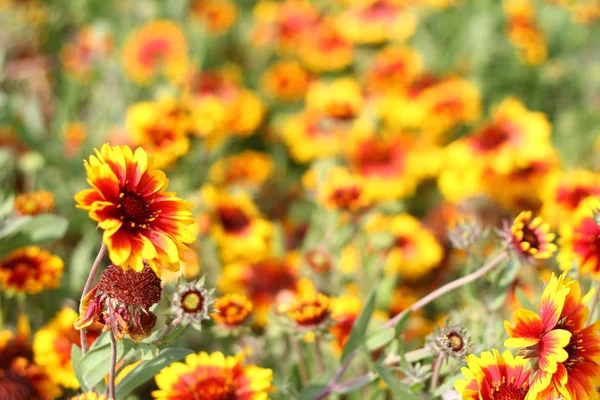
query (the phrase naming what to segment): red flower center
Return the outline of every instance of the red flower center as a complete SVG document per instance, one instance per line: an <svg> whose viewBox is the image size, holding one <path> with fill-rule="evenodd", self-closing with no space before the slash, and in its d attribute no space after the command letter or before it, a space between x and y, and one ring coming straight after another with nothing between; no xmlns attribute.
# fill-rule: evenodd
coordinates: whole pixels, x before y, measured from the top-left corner
<svg viewBox="0 0 600 400"><path fill-rule="evenodd" d="M473 138L473 145L475 149L484 152L490 152L497 149L510 139L510 134L502 125L496 124L487 127L474 137Z"/></svg>
<svg viewBox="0 0 600 400"><path fill-rule="evenodd" d="M204 298L201 293L195 290L189 290L182 295L181 300L181 306L186 313L196 313L202 310L204 303Z"/></svg>
<svg viewBox="0 0 600 400"><path fill-rule="evenodd" d="M526 226L523 227L523 237L522 241L527 242L529 243L531 248L535 249L539 249L541 242L540 244L540 239L537 233L526 225Z"/></svg>
<svg viewBox="0 0 600 400"><path fill-rule="evenodd" d="M123 190L120 195L120 199L117 208L120 208L122 214L120 218L123 222L123 226L130 228L137 229L139 228L144 229L148 227L148 224L155 220L156 213L150 210L150 204L141 196L136 193L125 191Z"/></svg>
<svg viewBox="0 0 600 400"><path fill-rule="evenodd" d="M250 218L238 207L220 207L217 211L218 216L225 231L232 234L238 234L242 233L249 227L250 223Z"/></svg>
<svg viewBox="0 0 600 400"><path fill-rule="evenodd" d="M347 209L351 207L353 203L360 199L361 193L361 188L354 186L350 187L338 188L334 190L330 197L331 201L335 204L340 208Z"/></svg>
<svg viewBox="0 0 600 400"><path fill-rule="evenodd" d="M226 377L213 375L203 378L195 384L191 391L189 387L184 391L190 395L190 397L185 396L181 399L190 400L235 400L238 398L234 384L228 379Z"/></svg>
<svg viewBox="0 0 600 400"><path fill-rule="evenodd" d="M515 386L509 383L503 383L497 387L492 389L492 396L489 398L496 400L524 400L527 394L527 389Z"/></svg>
<svg viewBox="0 0 600 400"><path fill-rule="evenodd" d="M156 38L147 41L142 45L139 51L138 55L138 59L140 63L149 68L154 67L157 62L168 52L170 45L169 41L160 38Z"/></svg>

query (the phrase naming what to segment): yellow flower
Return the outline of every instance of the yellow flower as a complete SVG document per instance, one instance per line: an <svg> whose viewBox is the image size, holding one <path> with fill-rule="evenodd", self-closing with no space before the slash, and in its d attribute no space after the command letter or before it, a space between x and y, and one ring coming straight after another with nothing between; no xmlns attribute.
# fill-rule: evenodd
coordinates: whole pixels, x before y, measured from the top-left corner
<svg viewBox="0 0 600 400"><path fill-rule="evenodd" d="M188 67L187 42L182 30L176 23L166 20L149 21L143 26L132 32L124 44L122 52L124 69L129 78L139 84L146 85L150 83L159 75L164 75L170 82L180 83L186 74Z"/></svg>
<svg viewBox="0 0 600 400"><path fill-rule="evenodd" d="M331 299L330 305L332 325L328 329L336 340L333 342L334 350L341 351L345 344L354 325L354 323L360 312L362 307L360 299L355 293L348 293Z"/></svg>
<svg viewBox="0 0 600 400"><path fill-rule="evenodd" d="M241 153L217 160L209 170L209 177L210 181L217 185L237 185L247 189L257 189L271 176L273 169L273 162L267 154L251 150L246 150Z"/></svg>
<svg viewBox="0 0 600 400"><path fill-rule="evenodd" d="M71 400L106 400L106 397L103 395L99 395L95 392L87 392L75 396L70 399Z"/></svg>
<svg viewBox="0 0 600 400"><path fill-rule="evenodd" d="M275 100L290 102L300 100L303 98L308 88L311 76L297 61L290 60L288 61L278 61L271 65L263 74L261 81L261 86L266 94Z"/></svg>
<svg viewBox="0 0 600 400"><path fill-rule="evenodd" d="M504 0L503 5L509 21L507 27L509 38L513 44L519 51L520 58L526 63L530 65L538 65L545 61L547 57L547 47L546 40L543 33L538 24L533 3L531 0Z"/></svg>
<svg viewBox="0 0 600 400"><path fill-rule="evenodd" d="M305 99L306 109L323 114L332 119L339 120L350 120L357 117L360 113L363 107L364 102L360 86L354 78L337 78L329 84L322 81L318 81L310 85Z"/></svg>
<svg viewBox="0 0 600 400"><path fill-rule="evenodd" d="M209 33L217 35L227 32L235 22L237 17L237 5L227 0L196 0L190 5L192 16L203 22L208 29Z"/></svg>
<svg viewBox="0 0 600 400"><path fill-rule="evenodd" d="M396 41L402 41L408 39L415 32L417 20L415 16L408 9L404 8L405 1L399 0L359 0L355 1L351 1L351 7L339 17L339 26L345 38L359 44L376 44L381 43L387 40Z"/></svg>
<svg viewBox="0 0 600 400"><path fill-rule="evenodd" d="M262 217L258 209L247 192L238 192L232 193L206 185L202 189L202 194L206 205L212 216L211 233L220 249L221 258L225 263L241 260L256 261L268 255L270 251L270 241L272 233L272 227L269 221Z"/></svg>
<svg viewBox="0 0 600 400"><path fill-rule="evenodd" d="M0 393L3 394L3 398L12 400L16 399L54 400L61 395L62 391L57 385L53 383L50 377L52 371L48 371L42 367L32 363L28 359L21 357L17 357L10 363L9 367L4 370L0 370ZM12 396L16 394L18 398Z"/></svg>
<svg viewBox="0 0 600 400"><path fill-rule="evenodd" d="M164 168L170 166L174 161L188 153L189 149L189 140L186 135L189 124L189 118L186 111L173 99L164 99L160 101L147 101L134 104L127 109L126 124L128 132L134 146L142 146L147 153L154 161L153 166L157 168Z"/></svg>
<svg viewBox="0 0 600 400"><path fill-rule="evenodd" d="M73 366L71 360L71 348L73 344L80 346L80 335L73 325L78 316L77 312L70 308L63 308L51 321L35 333L33 343L34 357L36 364L46 368L53 373L50 376L53 382L65 388L78 390L79 384L75 376ZM87 342L90 346L99 335L101 330L101 326L97 326L96 328L92 327L87 329Z"/></svg>
<svg viewBox="0 0 600 400"><path fill-rule="evenodd" d="M234 357L226 357L220 352L209 354L202 352L201 353L188 355L184 363L178 362L172 364L161 371L155 378L158 389L151 394L154 398L160 400L170 400L200 398L209 398L215 400L222 400L236 398L246 398L250 400L268 400L268 393L273 390L271 384L273 377L272 370L250 365L243 365L243 353L238 354Z"/></svg>
<svg viewBox="0 0 600 400"><path fill-rule="evenodd" d="M302 63L309 69L316 72L338 71L348 66L352 61L354 57L354 53L353 44L342 35L340 24L339 24L331 18L326 17L315 27L306 32L300 45L298 51L298 56Z"/></svg>
<svg viewBox="0 0 600 400"><path fill-rule="evenodd" d="M386 258L385 265L387 273L398 273L401 277L412 280L422 278L434 269L441 262L443 255L443 249L431 231L426 228L415 218L408 214L401 214L391 217L377 215L367 222L366 233L385 232L394 236L394 242Z"/></svg>
<svg viewBox="0 0 600 400"><path fill-rule="evenodd" d="M36 246L27 246L12 251L0 260L0 286L5 291L9 293L19 293L36 294L45 290L57 288L59 287L64 267L64 263L60 258L45 251Z"/></svg>
<svg viewBox="0 0 600 400"><path fill-rule="evenodd" d="M247 89L240 89L231 104L228 105L227 114L228 118L227 125L231 130L234 135L244 137L252 135L261 123L265 114L265 106L261 99L254 93Z"/></svg>
<svg viewBox="0 0 600 400"><path fill-rule="evenodd" d="M52 192L41 190L36 192L24 193L15 197L14 206L16 212L21 215L36 215L42 213L48 213L53 211L55 206L54 196Z"/></svg>
<svg viewBox="0 0 600 400"><path fill-rule="evenodd" d="M330 209L338 209L344 211L358 211L371 205L373 201L368 189L371 188L361 176L350 173L346 168L336 167L327 171L326 178L319 189L318 196L318 202Z"/></svg>
<svg viewBox="0 0 600 400"><path fill-rule="evenodd" d="M90 218L98 222L98 226L104 230L103 239L108 249L110 259L116 265L141 271L144 259L157 271L159 265L175 271L179 269L179 263L187 249L186 243L191 243L195 240L194 221L191 215L190 204L167 191L168 181L163 171L154 168L148 164L148 156L142 148L138 148L134 154L128 146L121 147L104 144L100 151L96 150L96 155L84 162L88 180L92 188L79 192L75 197L78 207L89 211Z"/></svg>

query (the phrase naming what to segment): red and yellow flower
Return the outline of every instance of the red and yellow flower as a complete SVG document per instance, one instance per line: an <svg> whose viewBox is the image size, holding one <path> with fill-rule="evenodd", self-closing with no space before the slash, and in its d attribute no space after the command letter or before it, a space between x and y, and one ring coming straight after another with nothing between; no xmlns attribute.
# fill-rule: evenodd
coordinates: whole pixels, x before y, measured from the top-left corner
<svg viewBox="0 0 600 400"><path fill-rule="evenodd" d="M50 378L51 372L37 365L33 364L25 358L17 357L11 363L9 368L5 369L0 369L0 395L3 399L26 400L32 399L41 400L53 400L57 398L61 395L62 391Z"/></svg>
<svg viewBox="0 0 600 400"><path fill-rule="evenodd" d="M406 2L402 0L356 0L350 2L350 8L339 17L339 25L344 37L353 42L359 44L376 44L381 43L387 40L396 41L403 41L409 38L415 32L417 20L414 14L405 7Z"/></svg>
<svg viewBox="0 0 600 400"><path fill-rule="evenodd" d="M557 247L553 242L556 236L555 234L550 232L550 226L546 223L540 217L532 218L532 211L523 211L514 220L507 235L508 242L514 252L521 258L526 260L537 259L546 259L551 257L556 252Z"/></svg>
<svg viewBox="0 0 600 400"><path fill-rule="evenodd" d="M321 73L323 72L338 71L350 65L354 57L354 48L352 42L345 38L342 33L340 25L335 20L325 17L313 28L305 33L298 50L298 56L300 60L309 70Z"/></svg>
<svg viewBox="0 0 600 400"><path fill-rule="evenodd" d="M431 231L424 227L420 221L408 214L401 214L390 217L377 214L367 222L366 233L385 232L393 237L392 245L387 254L385 262L386 273L398 274L404 278L414 280L421 278L429 273L441 262L443 255L443 249Z"/></svg>
<svg viewBox="0 0 600 400"><path fill-rule="evenodd" d="M51 321L35 333L33 343L34 357L36 364L46 368L48 371L52 371L51 378L53 382L65 388L72 389L79 389L79 384L76 378L71 360L71 349L73 344L80 346L80 335L73 325L79 315L72 308L63 308ZM99 335L102 327L98 324L87 329L87 340L88 346L92 344Z"/></svg>
<svg viewBox="0 0 600 400"><path fill-rule="evenodd" d="M66 73L75 78L87 81L91 78L93 68L97 62L108 55L113 49L113 38L109 31L98 27L90 26L83 26L77 33L74 41L64 45L60 52L60 59Z"/></svg>
<svg viewBox="0 0 600 400"><path fill-rule="evenodd" d="M396 92L400 91L422 74L423 68L423 61L420 53L413 49L406 47L389 46L384 48L377 53L373 59L365 77L365 87L369 92L378 93L384 93L390 91Z"/></svg>
<svg viewBox="0 0 600 400"><path fill-rule="evenodd" d="M124 44L122 52L124 69L128 77L138 84L147 85L162 74L170 81L174 83L181 83L188 69L187 41L181 29L176 23L166 20L155 20L147 23L143 26L132 32Z"/></svg>
<svg viewBox="0 0 600 400"><path fill-rule="evenodd" d="M596 223L594 216L594 212L600 208L600 198L596 197L589 197L581 203L572 215L570 219L563 222L560 228L560 240L559 238L560 249L557 258L559 265L562 270L568 270L576 266L582 275L589 275L595 279L600 278L600 228Z"/></svg>
<svg viewBox="0 0 600 400"><path fill-rule="evenodd" d="M53 211L55 206L54 193L47 191L41 190L33 192L21 194L15 197L14 204L15 211L20 215L36 215L42 213L48 213Z"/></svg>
<svg viewBox="0 0 600 400"><path fill-rule="evenodd" d="M246 150L238 154L218 159L212 166L209 171L209 177L210 181L217 185L232 186L239 186L246 189L259 189L264 182L272 175L274 165L272 160L267 154L251 150Z"/></svg>
<svg viewBox="0 0 600 400"><path fill-rule="evenodd" d="M174 99L167 98L157 101L146 101L134 104L127 109L126 118L126 124L128 133L134 146L142 146L153 160L153 166L157 168L169 167L174 161L188 153L190 145L187 134L189 127L189 113Z"/></svg>
<svg viewBox="0 0 600 400"><path fill-rule="evenodd" d="M324 294L312 291L300 292L290 304L285 307L285 311L287 315L295 324L298 329L303 330L312 330L323 326L328 321L330 314L330 299Z"/></svg>
<svg viewBox="0 0 600 400"><path fill-rule="evenodd" d="M318 202L330 209L345 211L359 211L368 207L374 202L364 178L356 174L350 173L347 169L340 167L336 167L327 171L326 177L318 189Z"/></svg>
<svg viewBox="0 0 600 400"><path fill-rule="evenodd" d="M252 304L248 298L241 294L234 293L232 294L228 294L217 299L216 300L213 306L215 312L211 313L211 318L219 325L230 329L238 327L244 324L250 316L253 308Z"/></svg>
<svg viewBox="0 0 600 400"><path fill-rule="evenodd" d="M224 262L245 261L256 261L268 256L270 250L272 230L272 224L262 216L249 194L242 191L231 193L222 189L217 189L213 186L205 185L202 190L204 202L211 215L212 220L211 227L211 234L219 247L221 258Z"/></svg>
<svg viewBox="0 0 600 400"><path fill-rule="evenodd" d="M522 309L515 312L514 317L514 327L506 320L504 324L510 338L505 341L505 346L512 348L525 348L528 356L537 358L536 367L548 373L556 373L559 364L567 360L568 354L565 348L571 340L572 334L558 325L569 290L565 284L565 274L558 278L553 275L540 300L540 311L539 315L533 311Z"/></svg>
<svg viewBox="0 0 600 400"><path fill-rule="evenodd" d="M337 353L342 350L346 343L354 325L354 323L360 312L362 307L360 299L356 294L349 293L331 299L330 305L332 325L328 327L329 332L333 335L334 339L333 344L334 349Z"/></svg>
<svg viewBox="0 0 600 400"><path fill-rule="evenodd" d="M527 360L521 356L513 356L508 350L501 354L494 348L491 352L484 352L478 357L472 354L467 357L467 367L462 367L462 372L466 380L459 380L455 383L455 387L464 400L488 400L499 399L524 400L528 395L530 387L529 381L531 370L526 367Z"/></svg>
<svg viewBox="0 0 600 400"><path fill-rule="evenodd" d="M546 60L548 51L546 40L537 20L535 13L534 5L531 0L503 0L504 11L507 15L508 19L507 29L509 38L512 43L519 51L519 57L526 63L530 65L538 65Z"/></svg>
<svg viewBox="0 0 600 400"><path fill-rule="evenodd" d="M64 263L60 258L45 251L36 246L27 246L12 251L0 260L0 287L8 293L19 293L36 294L49 289L54 289L59 287L64 267Z"/></svg>
<svg viewBox="0 0 600 400"><path fill-rule="evenodd" d="M243 354L239 354L234 357L226 356L219 352L208 354L202 351L201 353L188 355L183 363L179 362L174 363L162 370L155 378L158 389L151 394L154 398L160 400L191 400L201 398L216 400L237 399L260 400L268 400L268 394L272 389L271 383L274 375L271 370L252 365L243 365Z"/></svg>
<svg viewBox="0 0 600 400"><path fill-rule="evenodd" d="M134 154L128 146L120 147L106 144L84 163L91 189L81 191L75 197L78 207L88 211L90 216L104 232L103 239L108 249L110 259L116 265L141 271L144 259L158 272L157 264L172 270L178 270L180 261L187 249L186 243L192 243L195 239L195 232L189 203L175 196L175 193L167 191L168 181L163 171L151 167L145 150L138 148Z"/></svg>

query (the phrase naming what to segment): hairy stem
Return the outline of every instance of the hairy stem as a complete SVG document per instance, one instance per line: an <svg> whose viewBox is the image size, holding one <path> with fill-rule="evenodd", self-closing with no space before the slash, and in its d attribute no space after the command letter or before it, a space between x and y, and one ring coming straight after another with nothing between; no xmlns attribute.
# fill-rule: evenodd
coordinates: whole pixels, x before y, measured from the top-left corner
<svg viewBox="0 0 600 400"><path fill-rule="evenodd" d="M432 380L431 387L430 391L433 392L435 391L437 387L439 382L441 366L443 362L444 358L444 353L440 353L435 361L433 367Z"/></svg>
<svg viewBox="0 0 600 400"><path fill-rule="evenodd" d="M308 376L306 366L302 355L302 351L298 342L291 334L290 336L291 344L296 354L298 365L299 372L302 383L305 386L308 381Z"/></svg>
<svg viewBox="0 0 600 400"><path fill-rule="evenodd" d="M315 352L317 368L317 372L318 374L322 374L325 368L324 365L324 360L322 350L322 343L321 334L317 332L315 339Z"/></svg>
<svg viewBox="0 0 600 400"><path fill-rule="evenodd" d="M89 291L90 291L92 283L96 275L99 266L101 262L104 257L106 250L106 246L103 241L102 244L90 271L85 285L82 294L81 301L82 302ZM86 328L80 329L80 337L82 356L86 354L88 349L87 340L87 332ZM81 308L81 303L80 304L80 310Z"/></svg>
<svg viewBox="0 0 600 400"><path fill-rule="evenodd" d="M472 273L456 280L448 283L432 292L415 303L411 307L395 316L384 324L384 327L393 327L405 314L414 312L424 307L436 299L458 288L474 281L480 278L497 266L508 257L508 253L504 247L497 255L486 263L483 267ZM316 396L314 400L320 400L326 397L337 387L339 387L338 382L348 368L351 362L359 352L356 350L349 355L345 361L336 372L332 380L327 387Z"/></svg>
<svg viewBox="0 0 600 400"><path fill-rule="evenodd" d="M117 345L115 335L116 325L114 315L114 311L111 300L108 302L109 310L109 315L111 326L110 332L111 350L111 354L109 376L108 386L109 388L109 394L108 399L116 400L115 398L116 394L115 389L116 367L117 359Z"/></svg>

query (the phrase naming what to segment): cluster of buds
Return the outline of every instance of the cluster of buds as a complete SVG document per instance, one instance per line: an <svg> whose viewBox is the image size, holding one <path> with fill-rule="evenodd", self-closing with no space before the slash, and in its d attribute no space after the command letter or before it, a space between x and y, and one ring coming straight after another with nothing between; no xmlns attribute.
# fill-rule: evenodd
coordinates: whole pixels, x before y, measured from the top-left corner
<svg viewBox="0 0 600 400"><path fill-rule="evenodd" d="M459 360L464 359L469 349L469 344L470 340L465 329L461 327L444 325L443 327L435 332L430 343L432 348L438 353L442 353Z"/></svg>
<svg viewBox="0 0 600 400"><path fill-rule="evenodd" d="M104 270L97 285L86 294L81 304L80 315L75 324L75 328L79 330L87 328L93 323L97 321L104 325L103 331L112 330L118 341L127 335L136 342L150 336L157 319L150 308L160 301L162 291L160 279L145 261L144 266L140 272L130 269L125 270L118 266L112 264Z"/></svg>

